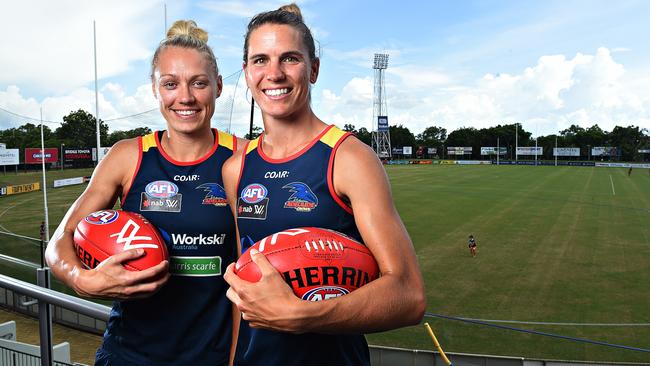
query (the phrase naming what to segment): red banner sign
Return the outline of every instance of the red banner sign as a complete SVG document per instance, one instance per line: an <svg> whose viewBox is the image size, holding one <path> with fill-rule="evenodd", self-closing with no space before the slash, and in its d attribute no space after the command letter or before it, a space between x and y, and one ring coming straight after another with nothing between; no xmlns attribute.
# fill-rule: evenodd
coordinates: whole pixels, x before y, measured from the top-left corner
<svg viewBox="0 0 650 366"><path fill-rule="evenodd" d="M90 148L64 148L64 159L66 162L75 161L93 161L93 156L92 152Z"/></svg>
<svg viewBox="0 0 650 366"><path fill-rule="evenodd" d="M40 148L25 148L25 164L41 164L43 158L42 153ZM59 159L59 154L57 148L44 148L45 153L44 156L46 163L56 163Z"/></svg>

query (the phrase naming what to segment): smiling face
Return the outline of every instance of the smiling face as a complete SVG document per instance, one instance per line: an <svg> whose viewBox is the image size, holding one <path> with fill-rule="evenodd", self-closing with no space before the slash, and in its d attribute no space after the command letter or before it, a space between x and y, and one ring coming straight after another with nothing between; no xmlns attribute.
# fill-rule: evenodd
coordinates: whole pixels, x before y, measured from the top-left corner
<svg viewBox="0 0 650 366"><path fill-rule="evenodd" d="M221 77L217 76L206 57L196 50L178 47L169 47L160 53L153 80L153 89L160 106L160 110L166 121L170 131L189 134L199 131L210 129L210 120L214 112L216 98L220 95L222 87Z"/></svg>
<svg viewBox="0 0 650 366"><path fill-rule="evenodd" d="M252 93L264 116L279 119L291 119L310 111L309 101L310 97L310 83L314 83L318 77L319 59L310 60L307 49L303 43L300 32L288 25L265 24L251 32L249 40L248 57L243 66L245 71L247 84Z"/></svg>

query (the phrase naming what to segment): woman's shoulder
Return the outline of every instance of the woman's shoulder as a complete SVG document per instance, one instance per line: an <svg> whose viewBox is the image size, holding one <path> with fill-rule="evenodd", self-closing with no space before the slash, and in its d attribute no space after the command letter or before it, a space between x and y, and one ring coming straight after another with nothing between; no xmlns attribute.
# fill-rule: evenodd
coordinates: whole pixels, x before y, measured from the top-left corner
<svg viewBox="0 0 650 366"><path fill-rule="evenodd" d="M107 185L124 186L130 178L139 158L139 147L138 138L132 138L119 141L110 148L103 159L99 163L93 174L93 178L90 183L94 187L102 187Z"/></svg>
<svg viewBox="0 0 650 366"><path fill-rule="evenodd" d="M250 141L246 139L235 136L234 137L234 138L236 142L236 147L235 152L242 150L243 150Z"/></svg>
<svg viewBox="0 0 650 366"><path fill-rule="evenodd" d="M350 134L343 140L337 150L337 159L342 158L347 158L354 159L375 161L379 162L378 158L375 152L366 144L357 138L354 134Z"/></svg>
<svg viewBox="0 0 650 366"><path fill-rule="evenodd" d="M100 163L100 167L109 166L111 171L117 174L121 174L125 171L131 170L133 165L137 164L141 148L140 147L139 137L131 138L118 141L107 151L105 156Z"/></svg>
<svg viewBox="0 0 650 366"><path fill-rule="evenodd" d="M141 137L133 137L135 138L124 139L117 142L109 149L109 154L114 155L120 155L122 158L125 155L130 155L132 154L137 157L140 149L140 142Z"/></svg>
<svg viewBox="0 0 650 366"><path fill-rule="evenodd" d="M245 154L245 146L248 142L248 140L244 140L240 147L238 142L237 150L233 152L233 155L224 162L222 169L222 173L225 179L227 177L238 176L244 154Z"/></svg>

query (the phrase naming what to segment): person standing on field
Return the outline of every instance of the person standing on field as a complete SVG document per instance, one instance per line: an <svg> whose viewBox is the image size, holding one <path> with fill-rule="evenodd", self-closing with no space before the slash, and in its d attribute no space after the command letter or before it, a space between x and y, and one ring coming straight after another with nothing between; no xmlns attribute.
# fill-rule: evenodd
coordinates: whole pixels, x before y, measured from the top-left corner
<svg viewBox="0 0 650 366"><path fill-rule="evenodd" d="M472 257L475 257L477 253L477 244L475 239L473 235L469 235L468 242L468 246Z"/></svg>

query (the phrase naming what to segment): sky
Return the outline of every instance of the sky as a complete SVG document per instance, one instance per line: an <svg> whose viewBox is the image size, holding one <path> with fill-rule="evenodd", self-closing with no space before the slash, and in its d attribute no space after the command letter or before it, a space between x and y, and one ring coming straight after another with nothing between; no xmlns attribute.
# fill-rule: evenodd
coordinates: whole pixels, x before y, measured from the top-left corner
<svg viewBox="0 0 650 366"><path fill-rule="evenodd" d="M650 42L649 1L552 0L536 1L455 1L311 0L297 2L319 45L321 64L319 79L312 89L312 106L317 116L328 123L373 129L374 53L389 53L389 64L384 73L387 113L390 125L403 125L416 135L429 126L442 126L449 132L461 127L484 128L517 121L534 136L554 134L574 124L587 128L597 123L606 132L617 126L635 125L650 130ZM249 130L250 100L241 71L243 41L247 22L258 12L276 9L287 1L189 0L174 1L0 0L0 130L41 120L54 130L65 115L80 108L95 114L93 23L96 31L99 114L112 131L146 126L155 129L165 129L149 79L151 58L167 27L179 19L192 19L207 31L224 80L224 92L218 100L213 125L242 136ZM255 125L261 125L260 113L256 110Z"/></svg>

